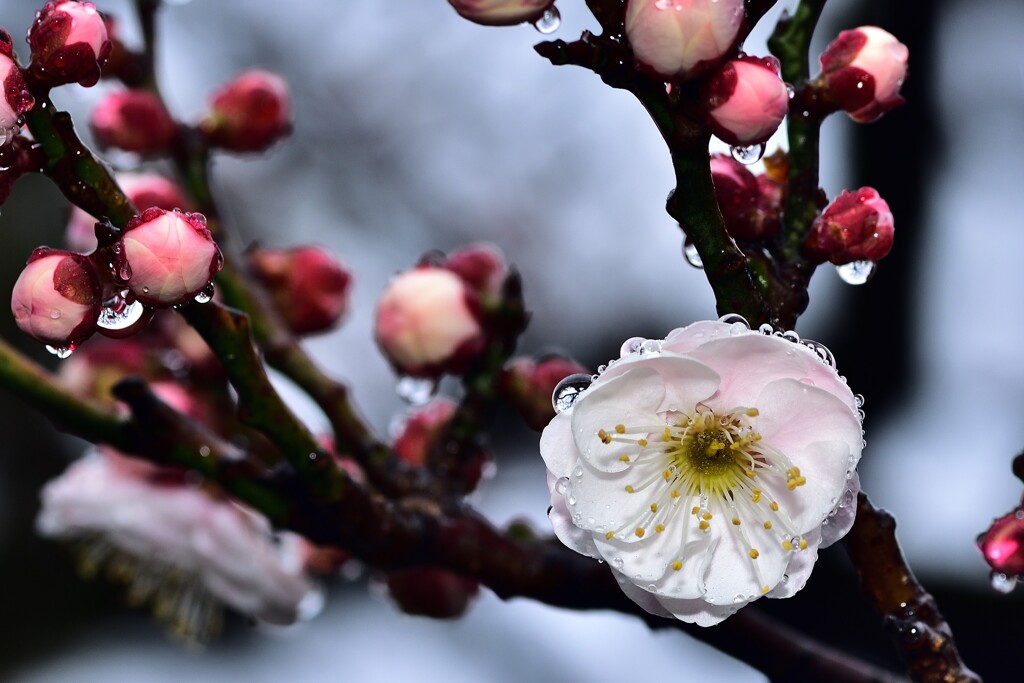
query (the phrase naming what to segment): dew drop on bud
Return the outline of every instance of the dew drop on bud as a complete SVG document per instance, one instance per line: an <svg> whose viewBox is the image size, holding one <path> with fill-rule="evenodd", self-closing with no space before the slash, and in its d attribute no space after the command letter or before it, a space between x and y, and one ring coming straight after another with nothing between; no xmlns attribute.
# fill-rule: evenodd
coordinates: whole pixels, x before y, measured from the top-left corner
<svg viewBox="0 0 1024 683"><path fill-rule="evenodd" d="M683 255L686 261L692 266L699 269L703 269L703 262L695 246L692 242L687 241L684 245L683 250Z"/></svg>
<svg viewBox="0 0 1024 683"><path fill-rule="evenodd" d="M555 388L552 395L552 405L556 413L561 413L571 408L581 393L587 389L593 381L590 375L580 373L571 375L563 379Z"/></svg>
<svg viewBox="0 0 1024 683"><path fill-rule="evenodd" d="M870 280L876 269L876 262L868 260L862 260L860 261L855 261L842 265L836 267L836 271L840 278L846 283L852 285L861 285Z"/></svg>
<svg viewBox="0 0 1024 683"><path fill-rule="evenodd" d="M766 149L766 143L763 143L747 146L732 146L730 150L732 157L741 164L748 165L754 164L762 158Z"/></svg>
<svg viewBox="0 0 1024 683"><path fill-rule="evenodd" d="M130 265L125 261L120 267L117 274L118 279L123 283L128 283L132 279L133 273Z"/></svg>
<svg viewBox="0 0 1024 683"><path fill-rule="evenodd" d="M1013 591L1017 583L1017 578L1013 576L1009 576L1000 572L993 571L990 575L990 583L993 589L1003 594L1007 594Z"/></svg>
<svg viewBox="0 0 1024 683"><path fill-rule="evenodd" d="M412 405L422 405L429 401L435 390L436 386L435 382L430 379L417 378L409 376L402 376L396 384L396 393L403 400Z"/></svg>
<svg viewBox="0 0 1024 683"><path fill-rule="evenodd" d="M195 302L201 304L209 303L212 299L214 294L214 288L212 284L209 284L193 298Z"/></svg>
<svg viewBox="0 0 1024 683"><path fill-rule="evenodd" d="M564 495L566 491L569 480L568 477L561 477L556 481L555 490L559 495Z"/></svg>
<svg viewBox="0 0 1024 683"><path fill-rule="evenodd" d="M57 347L46 345L46 350L53 355L62 360L66 359L71 356L74 347Z"/></svg>
<svg viewBox="0 0 1024 683"><path fill-rule="evenodd" d="M114 300L103 307L97 320L97 326L103 329L116 331L125 330L139 321L143 315L145 308L143 304L137 300L129 303L119 295Z"/></svg>
<svg viewBox="0 0 1024 683"><path fill-rule="evenodd" d="M556 7L553 5L544 11L544 12L533 24L536 30L542 34L547 35L554 33L560 27L561 21L560 13Z"/></svg>

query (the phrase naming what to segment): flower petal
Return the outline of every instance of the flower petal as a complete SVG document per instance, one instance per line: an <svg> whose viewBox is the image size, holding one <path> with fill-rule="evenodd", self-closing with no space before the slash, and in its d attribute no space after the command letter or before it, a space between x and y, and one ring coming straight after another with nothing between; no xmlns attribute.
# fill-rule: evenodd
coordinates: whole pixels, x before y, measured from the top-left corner
<svg viewBox="0 0 1024 683"><path fill-rule="evenodd" d="M772 598L785 598L790 597L803 588L807 581L817 559L821 535L821 531L817 529L803 536L807 543L807 547L803 550L789 553L789 562L782 579L766 596Z"/></svg>
<svg viewBox="0 0 1024 683"><path fill-rule="evenodd" d="M716 535L718 540L711 553L704 579L706 591L704 600L719 605L728 605L742 603L761 596L764 586L774 586L779 583L790 560L789 552L785 551L774 533L764 532L762 528L752 525L745 532L750 545L745 542L738 527L723 527L731 513L724 510L719 513L723 518L712 526L712 534ZM757 559L751 559L751 548L757 549Z"/></svg>
<svg viewBox="0 0 1024 683"><path fill-rule="evenodd" d="M553 530L557 538L569 548L581 554L595 558L600 558L601 556L595 544L591 533L574 524L570 513L566 505L565 496L556 491L553 484L548 482L552 489L551 503L548 515L551 521Z"/></svg>
<svg viewBox="0 0 1024 683"><path fill-rule="evenodd" d="M582 470L578 469L569 477L565 497L572 518L577 525L596 534L621 531L620 540L627 542L640 540L634 533L635 525L643 519L648 510L651 500L641 493L631 494L625 490L635 471L641 476L649 469L655 477L659 471L655 466L635 466L629 475L602 472L592 468L586 461L580 460Z"/></svg>
<svg viewBox="0 0 1024 683"><path fill-rule="evenodd" d="M855 470L847 483L847 487L841 496L838 506L835 510L835 515L827 519L821 530L821 547L826 548L846 535L855 521L857 510L857 498L860 491L860 484L859 475Z"/></svg>
<svg viewBox="0 0 1024 683"><path fill-rule="evenodd" d="M571 469L579 458L572 435L571 426L571 416L568 412L556 415L543 431L540 440L540 452L548 470L557 477L569 476Z"/></svg>
<svg viewBox="0 0 1024 683"><path fill-rule="evenodd" d="M658 411L667 410L685 411L712 396L718 388L720 381L718 373L704 364L691 358L673 353L655 352L650 354L629 356L616 362L601 375L600 381L609 380L623 375L632 369L647 368L657 372L664 387L665 395Z"/></svg>

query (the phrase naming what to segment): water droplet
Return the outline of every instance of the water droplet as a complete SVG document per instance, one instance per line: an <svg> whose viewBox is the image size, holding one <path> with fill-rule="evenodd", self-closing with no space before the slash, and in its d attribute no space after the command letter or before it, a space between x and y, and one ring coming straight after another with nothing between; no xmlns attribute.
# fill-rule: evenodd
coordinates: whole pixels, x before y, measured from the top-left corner
<svg viewBox="0 0 1024 683"><path fill-rule="evenodd" d="M583 469L581 465L577 465L577 466L574 470L573 475L578 478L582 477L583 473Z"/></svg>
<svg viewBox="0 0 1024 683"><path fill-rule="evenodd" d="M660 340L646 340L641 344L640 355L659 354L662 349L662 344Z"/></svg>
<svg viewBox="0 0 1024 683"><path fill-rule="evenodd" d="M647 340L643 337L633 337L624 342L620 350L620 355L623 356L639 352L642 344Z"/></svg>
<svg viewBox="0 0 1024 683"><path fill-rule="evenodd" d="M1016 586L1018 580L1016 577L993 571L990 575L990 583L993 589L1003 594L1007 594L1013 591Z"/></svg>
<svg viewBox="0 0 1024 683"><path fill-rule="evenodd" d="M673 5L672 0L657 0L655 3L655 8L660 10L664 10L671 9Z"/></svg>
<svg viewBox="0 0 1024 683"><path fill-rule="evenodd" d="M418 378L409 376L401 376L396 384L395 391L400 398L408 403L416 406L425 404L432 396L436 388L436 383L431 379Z"/></svg>
<svg viewBox="0 0 1024 683"><path fill-rule="evenodd" d="M773 334L774 330L773 326L767 323L765 323L759 326L758 331L761 335L769 336Z"/></svg>
<svg viewBox="0 0 1024 683"><path fill-rule="evenodd" d="M69 358L74 350L74 346L62 347L55 347L50 345L46 345L46 350L61 360Z"/></svg>
<svg viewBox="0 0 1024 683"><path fill-rule="evenodd" d="M210 283L201 291L195 295L194 300L197 303L202 304L209 303L213 299L214 291L213 283Z"/></svg>
<svg viewBox="0 0 1024 683"><path fill-rule="evenodd" d="M568 504L571 506L575 506L577 502L577 500L575 496L574 495L570 495L567 500Z"/></svg>
<svg viewBox="0 0 1024 683"><path fill-rule="evenodd" d="M55 320L60 318L61 316L61 312L60 310L55 308L51 310L50 314L50 318Z"/></svg>
<svg viewBox="0 0 1024 683"><path fill-rule="evenodd" d="M571 375L563 379L555 388L552 395L552 404L556 413L561 413L571 408L580 395L589 387L593 380L590 375L580 373Z"/></svg>
<svg viewBox="0 0 1024 683"><path fill-rule="evenodd" d="M103 307L97 320L97 326L103 329L118 331L128 329L139 321L145 312L145 306L140 302L136 300L130 303L121 295L117 295Z"/></svg>
<svg viewBox="0 0 1024 683"><path fill-rule="evenodd" d="M732 313L724 315L719 318L720 322L731 325L737 324L741 324L749 330L750 328L749 322L742 315Z"/></svg>
<svg viewBox="0 0 1024 683"><path fill-rule="evenodd" d="M865 399L863 395L859 394L855 394L854 397L855 404L858 409L863 407L865 404Z"/></svg>
<svg viewBox="0 0 1024 683"><path fill-rule="evenodd" d="M122 283L126 283L130 281L133 275L133 272L130 265L126 260L120 267L117 274L118 278Z"/></svg>
<svg viewBox="0 0 1024 683"><path fill-rule="evenodd" d="M732 146L730 149L732 156L735 160L745 165L750 165L755 163L763 157L766 147L765 143L746 146Z"/></svg>
<svg viewBox="0 0 1024 683"><path fill-rule="evenodd" d="M150 290L151 289L147 286L144 286L143 288L143 292L144 294L148 294Z"/></svg>
<svg viewBox="0 0 1024 683"><path fill-rule="evenodd" d="M744 595L740 594L736 594L733 599L734 603L741 603L745 601L746 599Z"/></svg>
<svg viewBox="0 0 1024 683"><path fill-rule="evenodd" d="M861 261L855 261L842 265L836 267L836 271L840 278L846 283L852 285L861 285L870 280L876 269L876 265L875 261L863 260Z"/></svg>
<svg viewBox="0 0 1024 683"><path fill-rule="evenodd" d="M812 379L808 378L803 378L798 381L803 384L809 386L815 386L814 382Z"/></svg>
<svg viewBox="0 0 1024 683"><path fill-rule="evenodd" d="M798 534L797 536L793 536L790 540L791 545L792 543L794 551L799 551L800 549L801 538Z"/></svg>
<svg viewBox="0 0 1024 683"><path fill-rule="evenodd" d="M788 574L784 574L781 580L782 585L783 584L787 583L789 579L789 575Z"/></svg>
<svg viewBox="0 0 1024 683"><path fill-rule="evenodd" d="M619 569L623 569L622 568L624 564L622 558L615 558L612 562L615 568Z"/></svg>
<svg viewBox="0 0 1024 683"><path fill-rule="evenodd" d="M556 482L555 487L555 491L560 495L564 495L569 481L568 477L560 477Z"/></svg>
<svg viewBox="0 0 1024 683"><path fill-rule="evenodd" d="M684 243L683 251L683 255L686 261L692 266L699 269L703 269L703 262L695 246L692 242L688 241Z"/></svg>
<svg viewBox="0 0 1024 683"><path fill-rule="evenodd" d="M793 99L795 96L795 90L793 86L787 82L786 87L786 88L788 96L789 99Z"/></svg>
<svg viewBox="0 0 1024 683"><path fill-rule="evenodd" d="M749 327L744 324L738 322L731 325L729 331L730 336L739 336L749 331Z"/></svg>
<svg viewBox="0 0 1024 683"><path fill-rule="evenodd" d="M198 450L199 454L203 457L207 457L210 455L211 451L210 447L206 445L202 445Z"/></svg>
<svg viewBox="0 0 1024 683"><path fill-rule="evenodd" d="M561 21L560 13L556 7L553 5L544 11L544 12L533 24L536 30L542 34L547 35L554 33L560 27Z"/></svg>

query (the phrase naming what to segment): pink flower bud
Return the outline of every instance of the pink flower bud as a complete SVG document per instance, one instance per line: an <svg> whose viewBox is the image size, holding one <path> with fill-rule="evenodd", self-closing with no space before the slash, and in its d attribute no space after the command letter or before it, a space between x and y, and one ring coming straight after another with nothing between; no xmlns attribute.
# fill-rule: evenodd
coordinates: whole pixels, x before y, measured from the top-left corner
<svg viewBox="0 0 1024 683"><path fill-rule="evenodd" d="M726 63L711 76L702 89L703 103L707 112L709 126L713 133L728 144L746 146L763 143L776 131L788 111L789 101L789 91L779 75L779 62L773 57L762 58L742 57Z"/></svg>
<svg viewBox="0 0 1024 683"><path fill-rule="evenodd" d="M456 274L442 268L423 266L400 274L394 278L382 295L377 308L375 336L379 345L394 367L401 373L421 377L435 377L445 372L460 372L483 350L484 334L477 316L478 303L475 295Z"/></svg>
<svg viewBox="0 0 1024 683"><path fill-rule="evenodd" d="M777 199L776 192L765 193L762 188L763 182L771 182L756 177L743 165L730 156L716 154L711 157L711 168L716 197L728 232L736 240L746 241L758 239L774 233L779 229Z"/></svg>
<svg viewBox="0 0 1024 683"><path fill-rule="evenodd" d="M478 24L487 25L513 25L538 19L548 7L552 5L554 0L449 0L450 5L463 17Z"/></svg>
<svg viewBox="0 0 1024 683"><path fill-rule="evenodd" d="M141 211L155 206L167 210L180 209L186 212L192 208L191 203L178 186L172 181L156 173L122 173L117 175L117 180L128 199ZM82 252L92 251L97 245L95 230L96 219L78 207L72 207L65 233L65 240L70 249Z"/></svg>
<svg viewBox="0 0 1024 683"><path fill-rule="evenodd" d="M11 308L19 328L41 342L57 347L72 349L94 333L101 305L101 286L93 265L84 255L41 247L34 251L14 286L11 299Z"/></svg>
<svg viewBox="0 0 1024 683"><path fill-rule="evenodd" d="M111 51L111 44L103 18L92 3L63 0L56 2L48 2L38 14L27 36L33 57L32 70L41 81L50 85L58 85L75 82L87 87L94 85L100 77L100 71Z"/></svg>
<svg viewBox="0 0 1024 683"><path fill-rule="evenodd" d="M18 122L22 114L31 109L34 104L34 98L28 90L22 72L14 60L13 45L10 35L0 28L0 81L2 81L4 97L0 101L0 147L10 142L19 131L19 126Z"/></svg>
<svg viewBox="0 0 1024 683"><path fill-rule="evenodd" d="M556 356L551 356L540 360L524 357L515 358L507 364L501 377L500 384L502 395L523 418L531 428L540 431L554 418L555 412L552 403L552 395L559 382L570 375L588 373L587 369L572 360Z"/></svg>
<svg viewBox="0 0 1024 683"><path fill-rule="evenodd" d="M744 20L744 0L629 0L625 20L626 34L637 60L662 76L669 78L680 77L687 78L707 71L737 45Z"/></svg>
<svg viewBox="0 0 1024 683"><path fill-rule="evenodd" d="M508 269L503 254L495 246L484 244L475 244L453 251L447 258L443 265L447 269L457 274L467 285L473 289L485 300L492 300L500 298Z"/></svg>
<svg viewBox="0 0 1024 683"><path fill-rule="evenodd" d="M829 261L837 265L863 260L877 261L887 255L892 247L894 230L893 217L887 204L873 188L865 187L854 192L842 191L815 221L806 242L807 251L812 257Z"/></svg>
<svg viewBox="0 0 1024 683"><path fill-rule="evenodd" d="M117 270L137 299L145 304L156 307L165 307L187 302L205 289L221 266L223 261L220 251L206 227L206 218L200 214L166 210L154 207L146 210L132 218L122 232Z"/></svg>
<svg viewBox="0 0 1024 683"><path fill-rule="evenodd" d="M254 249L248 254L254 273L266 286L272 295L276 307L293 333L302 335L323 332L334 326L347 311L351 281L351 274L328 252L317 247L305 246L287 250L271 249Z"/></svg>
<svg viewBox="0 0 1024 683"><path fill-rule="evenodd" d="M1010 576L1024 576L1024 510L1020 508L996 520L988 530L978 538L978 545L986 561L994 571Z"/></svg>
<svg viewBox="0 0 1024 683"><path fill-rule="evenodd" d="M411 412L405 420L393 445L393 450L404 461L416 467L424 467L429 452L455 413L456 405L452 400L444 397L437 397L425 405Z"/></svg>
<svg viewBox="0 0 1024 683"><path fill-rule="evenodd" d="M461 616L467 609L471 600L479 591L478 583L454 573L434 568L420 568L395 572L388 575L387 582L389 593L402 611L408 614L419 615L439 619L449 619Z"/></svg>
<svg viewBox="0 0 1024 683"><path fill-rule="evenodd" d="M885 30L872 26L864 26L854 30L842 31L820 57L826 98L847 112L856 122L867 123L873 121L889 110L901 105L904 101L899 92L907 74L908 48Z"/></svg>
<svg viewBox="0 0 1024 683"><path fill-rule="evenodd" d="M90 124L93 133L100 145L144 154L162 152L171 146L177 131L177 125L157 96L145 90L128 90L110 94L98 104L92 113Z"/></svg>
<svg viewBox="0 0 1024 683"><path fill-rule="evenodd" d="M291 131L291 101L287 83L277 75L266 71L252 70L240 75L223 86L212 96L211 107L212 111L200 126L212 144L234 152L252 152L264 150Z"/></svg>

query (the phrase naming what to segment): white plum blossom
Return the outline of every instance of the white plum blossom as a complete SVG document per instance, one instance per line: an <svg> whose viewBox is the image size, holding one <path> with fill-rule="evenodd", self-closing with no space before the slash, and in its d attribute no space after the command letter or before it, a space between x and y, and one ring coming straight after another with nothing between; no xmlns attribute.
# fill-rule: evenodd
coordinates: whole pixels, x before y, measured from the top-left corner
<svg viewBox="0 0 1024 683"><path fill-rule="evenodd" d="M805 585L819 550L846 534L852 524L859 481L855 470L863 446L859 401L834 369L825 348L801 343L794 334L759 333L738 322L708 321L673 330L663 341L633 339L624 344L621 355L565 410L557 415L544 431L540 444L552 493L550 516L557 538L577 552L607 561L626 594L649 612L706 626L718 623L760 596L790 597Z"/></svg>
<svg viewBox="0 0 1024 683"><path fill-rule="evenodd" d="M181 473L127 457L109 449L96 449L72 464L64 474L47 484L42 493L42 507L36 526L43 536L86 542L82 558L84 573L95 573L102 564L115 577L129 584L129 598L135 603L152 603L155 613L169 622L185 639L198 641L218 627L220 603L272 624L287 624L313 616L322 600L320 587L306 572L306 558L312 547L307 540L293 534L272 534L268 520L251 510L188 482Z"/></svg>

